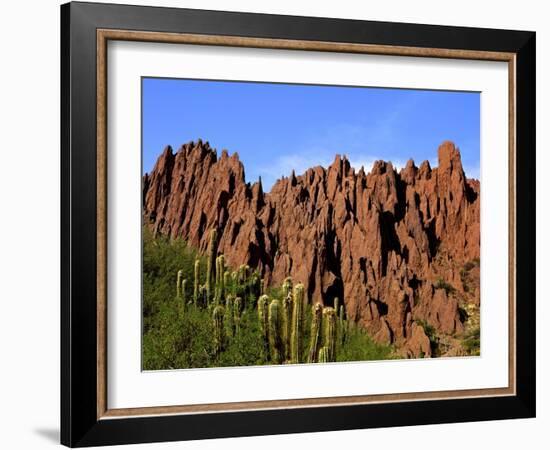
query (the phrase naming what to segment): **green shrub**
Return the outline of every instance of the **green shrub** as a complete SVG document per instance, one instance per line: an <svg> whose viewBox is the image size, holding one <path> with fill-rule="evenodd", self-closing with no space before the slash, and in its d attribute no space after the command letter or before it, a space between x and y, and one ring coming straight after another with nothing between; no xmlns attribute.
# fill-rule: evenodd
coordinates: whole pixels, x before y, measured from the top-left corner
<svg viewBox="0 0 550 450"><path fill-rule="evenodd" d="M438 353L439 341L435 328L426 321L422 319L415 319L415 323L423 328L424 332L429 339L432 353L436 357Z"/></svg>
<svg viewBox="0 0 550 450"><path fill-rule="evenodd" d="M197 287L205 284L207 271L206 258L180 240L160 236L154 237L148 229L143 229L143 283L142 362L144 370L163 370L172 369L262 365L275 363L265 358L264 339L258 318L257 301L259 294L259 273L244 267L240 270L244 283L239 283L237 270L228 267L229 271L235 270L236 276L224 277L224 291L233 295L238 292L243 298L231 306L231 302L225 302L225 319L235 332L226 333L222 348L216 346L213 310L200 301L197 306L191 302L186 305L178 298L174 285L179 269L181 279L193 280L193 294L195 290L195 261L198 261L200 279ZM361 327L354 327L347 332L345 341L338 340L336 347L336 361L361 361L387 359L392 357L393 347L376 344ZM307 355L310 343L311 307L303 309L303 322L298 352L302 355ZM269 298L278 300L282 311L283 287L268 287ZM289 354L274 359L287 362ZM233 308L233 320L228 316Z"/></svg>
<svg viewBox="0 0 550 450"><path fill-rule="evenodd" d="M467 351L469 355L476 356L480 356L480 328L476 327L467 333L462 343L463 348Z"/></svg>
<svg viewBox="0 0 550 450"><path fill-rule="evenodd" d="M450 284L446 282L440 277L436 282L435 284L435 288L438 289L444 289L448 295L453 293L455 292L455 288Z"/></svg>

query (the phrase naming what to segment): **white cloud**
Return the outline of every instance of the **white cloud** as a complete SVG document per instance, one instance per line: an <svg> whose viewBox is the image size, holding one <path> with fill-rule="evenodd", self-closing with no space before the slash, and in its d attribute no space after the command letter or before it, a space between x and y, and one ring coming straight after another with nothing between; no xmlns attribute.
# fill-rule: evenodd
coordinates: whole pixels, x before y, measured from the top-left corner
<svg viewBox="0 0 550 450"><path fill-rule="evenodd" d="M360 170L361 167L363 167L365 172L367 173L371 171L375 161L379 160L380 158L368 156L363 157L355 158L350 158L350 165L354 168L356 172Z"/></svg>
<svg viewBox="0 0 550 450"><path fill-rule="evenodd" d="M308 169L317 166L321 166L325 168L332 164L337 153L321 150L319 150L314 153L309 151L301 154L294 154L282 155L278 157L268 166L262 167L258 169L258 174L262 176L263 186L266 191L269 191L277 179L279 179L283 176L288 177L294 169L296 175L301 175ZM367 174L371 171L374 163L379 160L383 160L391 163L397 171L401 170L406 165L406 161L399 158L388 157L384 158L364 154L366 155L345 155L349 161L351 166L357 172L362 166ZM257 174L250 174L255 178L257 178ZM346 153L341 153L342 156Z"/></svg>
<svg viewBox="0 0 550 450"><path fill-rule="evenodd" d="M352 157L349 158L351 166L357 171L362 167L363 167L366 173L370 172L375 162L380 160L391 163L396 171L399 171L406 166L407 161L400 158L385 157L385 158L374 156L370 156L366 155L368 156Z"/></svg>
<svg viewBox="0 0 550 450"><path fill-rule="evenodd" d="M473 178L479 180L480 180L480 167L478 166L463 166L463 169L467 178Z"/></svg>
<svg viewBox="0 0 550 450"><path fill-rule="evenodd" d="M309 168L320 165L326 167L331 164L334 159L334 155L329 156L328 152L319 152L315 153L307 152L300 154L294 154L280 155L268 166L261 167L257 169L258 173L262 176L263 186L266 191L269 191L277 179L279 179L284 176L288 178L294 169L296 175L301 175Z"/></svg>

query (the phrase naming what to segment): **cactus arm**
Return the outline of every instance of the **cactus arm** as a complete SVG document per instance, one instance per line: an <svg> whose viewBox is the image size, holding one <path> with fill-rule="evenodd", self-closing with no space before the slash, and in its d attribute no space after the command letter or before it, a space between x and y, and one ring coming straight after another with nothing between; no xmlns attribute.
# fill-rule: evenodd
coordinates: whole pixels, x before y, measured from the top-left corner
<svg viewBox="0 0 550 450"><path fill-rule="evenodd" d="M339 318L338 318L340 334L339 337L342 344L344 343L346 335L346 327L344 317L344 305L340 305L339 310Z"/></svg>
<svg viewBox="0 0 550 450"><path fill-rule="evenodd" d="M269 360L269 332L268 313L269 297L266 295L264 295L259 298L257 306L258 310L258 317L262 336L265 360Z"/></svg>
<svg viewBox="0 0 550 450"><path fill-rule="evenodd" d="M269 324L269 343L271 362L277 364L281 364L283 359L282 356L282 342L280 333L281 329L279 307L279 300L273 299L269 306L268 320Z"/></svg>
<svg viewBox="0 0 550 450"><path fill-rule="evenodd" d="M292 324L292 314L293 308L292 293L290 290L287 295L283 300L282 305L282 322L283 330L282 334L283 342L283 351L284 355L283 358L286 362L291 359L291 346Z"/></svg>
<svg viewBox="0 0 550 450"><path fill-rule="evenodd" d="M212 298L212 291L213 277L215 274L216 254L217 240L217 232L214 228L210 232L210 237L208 251L207 269L206 278L206 288L207 302L209 303Z"/></svg>
<svg viewBox="0 0 550 450"><path fill-rule="evenodd" d="M183 307L185 308L187 303L187 294L186 296L187 288L187 279L183 279L181 283L181 295Z"/></svg>
<svg viewBox="0 0 550 450"><path fill-rule="evenodd" d="M333 363L336 359L336 315L333 307L325 307L323 310L323 320L325 324L324 329L324 346L326 346L328 350L328 361Z"/></svg>
<svg viewBox="0 0 550 450"><path fill-rule="evenodd" d="M324 363L329 362L328 355L328 347L324 346L319 350L318 358L317 362L322 363Z"/></svg>
<svg viewBox="0 0 550 450"><path fill-rule="evenodd" d="M239 334L240 330L240 325L242 314L243 305L242 302L242 298L240 297L236 297L233 306L234 323L235 329L235 334Z"/></svg>
<svg viewBox="0 0 550 450"><path fill-rule="evenodd" d="M283 294L283 298L285 298L292 294L292 288L293 286L291 277L286 277L282 285Z"/></svg>
<svg viewBox="0 0 550 450"><path fill-rule="evenodd" d="M233 337L235 333L234 316L234 307L233 303L234 303L232 295L227 295L225 302L225 326L227 331L226 335L229 337Z"/></svg>
<svg viewBox="0 0 550 450"><path fill-rule="evenodd" d="M176 289L176 297L179 298L181 297L181 285L183 274L183 270L178 270L177 274Z"/></svg>
<svg viewBox="0 0 550 450"><path fill-rule="evenodd" d="M224 341L224 308L218 305L214 308L213 313L214 339L214 343L215 353L217 357L223 351Z"/></svg>
<svg viewBox="0 0 550 450"><path fill-rule="evenodd" d="M195 306L198 306L199 297L200 275L200 260L196 258L194 265L194 284L193 295L193 299Z"/></svg>
<svg viewBox="0 0 550 450"><path fill-rule="evenodd" d="M304 292L304 286L300 283L294 287L293 296L293 310L292 323L291 346L291 363L300 363L302 359L301 349L301 345L303 334L303 314Z"/></svg>
<svg viewBox="0 0 550 450"><path fill-rule="evenodd" d="M321 303L316 303L312 309L312 316L310 338L310 343L307 362L310 363L314 363L317 359L317 357L321 340L322 320L322 307Z"/></svg>

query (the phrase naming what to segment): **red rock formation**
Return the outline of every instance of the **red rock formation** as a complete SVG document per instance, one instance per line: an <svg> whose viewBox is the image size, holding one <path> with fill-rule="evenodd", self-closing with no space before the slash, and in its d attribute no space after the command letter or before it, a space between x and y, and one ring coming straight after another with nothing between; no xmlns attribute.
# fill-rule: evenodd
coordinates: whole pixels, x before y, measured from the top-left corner
<svg viewBox="0 0 550 450"><path fill-rule="evenodd" d="M218 252L224 253L230 267L246 264L260 269L269 284L279 284L289 275L305 284L310 302L319 301L330 305L336 295L343 300L348 318L362 324L378 341L400 345L414 354L430 355L424 331L417 323L429 323L437 332L452 335L462 332L458 300L465 292L461 280L463 264L480 258L479 181L465 179L459 151L451 142L444 142L438 150L439 166L432 169L426 160L417 168L412 160L398 173L389 162L377 161L370 173L354 170L347 159L338 155L328 168L314 167L299 176L292 174L277 181L269 193L263 193L261 181L250 185L245 182L244 169L236 153L231 156L224 150L219 158L207 143L200 142L183 145L175 155L168 146L159 158L152 172L143 178L143 206L145 219L157 232L183 238L203 252L207 249L209 228L217 228L219 237ZM468 292L479 299L479 277L474 278L477 285Z"/></svg>

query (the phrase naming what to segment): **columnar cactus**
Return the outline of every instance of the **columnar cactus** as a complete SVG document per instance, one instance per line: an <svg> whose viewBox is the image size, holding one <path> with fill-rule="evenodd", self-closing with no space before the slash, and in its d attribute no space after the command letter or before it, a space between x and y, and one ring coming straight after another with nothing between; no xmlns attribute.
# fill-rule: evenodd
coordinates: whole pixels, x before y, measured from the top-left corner
<svg viewBox="0 0 550 450"><path fill-rule="evenodd" d="M321 303L316 303L312 309L311 331L310 334L310 343L307 362L309 363L313 363L317 360L317 356L319 348L321 341L322 317L323 307Z"/></svg>
<svg viewBox="0 0 550 450"><path fill-rule="evenodd" d="M210 232L210 238L208 250L207 270L206 277L206 292L207 298L209 303L213 293L212 290L213 278L215 274L215 261L216 257L217 237L217 232L214 228Z"/></svg>
<svg viewBox="0 0 550 450"><path fill-rule="evenodd" d="M281 364L283 360L282 343L280 332L281 328L279 309L279 301L275 299L271 301L269 308L268 318L269 326L269 345L271 361L276 364Z"/></svg>
<svg viewBox="0 0 550 450"><path fill-rule="evenodd" d="M207 294L206 286L204 285L200 285L199 290L199 301L201 304L206 306L208 301Z"/></svg>
<svg viewBox="0 0 550 450"><path fill-rule="evenodd" d="M340 305L339 310L339 315L338 319L339 325L340 334L339 337L342 343L344 342L346 334L346 327L344 319L344 305Z"/></svg>
<svg viewBox="0 0 550 450"><path fill-rule="evenodd" d="M336 359L336 315L333 307L326 307L323 309L324 333L324 346L326 346L328 350L328 360L333 363Z"/></svg>
<svg viewBox="0 0 550 450"><path fill-rule="evenodd" d="M220 267L220 281L219 279L220 285L220 298L223 299L225 298L225 279L224 277L226 269L225 264L225 258L223 254L221 254L220 257L220 263L219 261Z"/></svg>
<svg viewBox="0 0 550 450"><path fill-rule="evenodd" d="M224 308L219 305L214 308L213 313L214 338L214 342L215 354L219 355L223 349L224 341Z"/></svg>
<svg viewBox="0 0 550 450"><path fill-rule="evenodd" d="M181 284L183 276L183 270L178 270L177 274L176 289L176 297L179 298L181 297Z"/></svg>
<svg viewBox="0 0 550 450"><path fill-rule="evenodd" d="M187 289L187 279L183 279L181 283L181 293L182 303L184 307L186 306L187 302L187 293L186 295Z"/></svg>
<svg viewBox="0 0 550 450"><path fill-rule="evenodd" d="M233 338L235 329L234 328L234 308L233 303L234 303L232 295L227 295L225 302L225 317L224 319L226 331L226 335Z"/></svg>
<svg viewBox="0 0 550 450"><path fill-rule="evenodd" d="M245 265L240 265L238 269L238 282L239 284L243 284L245 279L244 270L245 272Z"/></svg>
<svg viewBox="0 0 550 450"><path fill-rule="evenodd" d="M249 271L249 266L245 264L244 264L239 267L239 282L244 285L248 281Z"/></svg>
<svg viewBox="0 0 550 450"><path fill-rule="evenodd" d="M248 290L248 295L249 295L255 298L259 298L260 296L264 294L261 284L261 279L259 274L256 270L250 277L247 284Z"/></svg>
<svg viewBox="0 0 550 450"><path fill-rule="evenodd" d="M232 293L233 295L237 295L237 290L239 282L238 273L237 271L232 271L231 274L232 287L233 287Z"/></svg>
<svg viewBox="0 0 550 450"><path fill-rule="evenodd" d="M283 350L284 355L283 357L285 361L291 359L291 345L292 323L293 303L292 298L292 294L291 289L285 297L282 302L282 328Z"/></svg>
<svg viewBox="0 0 550 450"><path fill-rule="evenodd" d="M329 362L328 353L328 347L324 346L319 350L318 359L316 360L320 363L324 363Z"/></svg>
<svg viewBox="0 0 550 450"><path fill-rule="evenodd" d="M301 348L303 333L303 314L304 292L304 285L300 283L294 287L293 296L293 311L292 322L291 345L291 363L300 363L302 359Z"/></svg>
<svg viewBox="0 0 550 450"><path fill-rule="evenodd" d="M258 317L262 336L264 352L267 361L269 358L269 334L268 313L269 297L266 295L264 295L259 298L257 306L258 310Z"/></svg>
<svg viewBox="0 0 550 450"><path fill-rule="evenodd" d="M242 297L244 302L246 303L248 299L248 293L246 283L246 273L245 265L240 265L236 272L236 277L234 281L235 295Z"/></svg>
<svg viewBox="0 0 550 450"><path fill-rule="evenodd" d="M200 263L199 259L196 259L194 265L194 284L193 295L193 299L195 306L198 306L199 301L200 297L199 298L200 276Z"/></svg>
<svg viewBox="0 0 550 450"><path fill-rule="evenodd" d="M217 306L218 302L218 298L219 282L219 256L215 258L215 264L214 275L215 275L214 279L214 283L213 294L214 302Z"/></svg>
<svg viewBox="0 0 550 450"><path fill-rule="evenodd" d="M223 302L224 296L224 284L225 262L224 256L223 254L216 258L216 283L215 294L216 302L220 304Z"/></svg>
<svg viewBox="0 0 550 450"><path fill-rule="evenodd" d="M223 291L221 295L226 296L232 292L230 292L231 280L231 276L229 271L225 271L223 275Z"/></svg>
<svg viewBox="0 0 550 450"><path fill-rule="evenodd" d="M240 331L240 324L242 315L243 305L242 298L240 297L236 297L233 306L234 325L235 327L235 334L238 334Z"/></svg>
<svg viewBox="0 0 550 450"><path fill-rule="evenodd" d="M336 341L339 342L341 338L341 330L339 321L337 321L336 326ZM335 296L333 304L334 303L333 307L336 314L340 313L339 312L339 298Z"/></svg>
<svg viewBox="0 0 550 450"><path fill-rule="evenodd" d="M285 298L292 294L292 288L293 286L291 277L286 277L282 285L283 297L284 298Z"/></svg>

